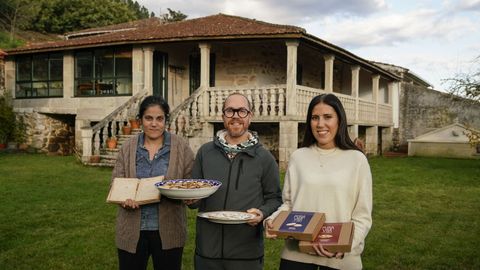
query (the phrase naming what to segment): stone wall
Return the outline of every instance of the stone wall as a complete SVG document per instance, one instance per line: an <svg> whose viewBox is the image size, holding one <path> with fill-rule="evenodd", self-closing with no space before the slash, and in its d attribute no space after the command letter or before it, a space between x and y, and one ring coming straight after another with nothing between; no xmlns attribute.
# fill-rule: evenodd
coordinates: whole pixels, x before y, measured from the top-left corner
<svg viewBox="0 0 480 270"><path fill-rule="evenodd" d="M69 155L73 153L75 142L75 137L74 116L53 114L44 114L36 112L21 112L16 115L23 116L26 126L27 141L26 142L30 147L40 152L46 153L50 155Z"/></svg>
<svg viewBox="0 0 480 270"><path fill-rule="evenodd" d="M471 102L461 98L453 97L449 94L433 90L427 88L406 83L402 83L400 97L400 126L398 132L400 147L405 148L408 140L436 129L452 124L456 121L465 125L474 127L476 129L480 129L480 104Z"/></svg>

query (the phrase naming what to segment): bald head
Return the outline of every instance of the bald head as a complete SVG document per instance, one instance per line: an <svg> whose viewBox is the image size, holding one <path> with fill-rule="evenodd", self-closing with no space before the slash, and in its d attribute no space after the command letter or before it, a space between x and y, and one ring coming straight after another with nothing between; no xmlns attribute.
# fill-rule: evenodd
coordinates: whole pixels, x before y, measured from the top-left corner
<svg viewBox="0 0 480 270"><path fill-rule="evenodd" d="M250 102L246 96L240 93L232 93L224 100L222 108L222 112L225 108L225 106L229 100L230 99L233 97L237 97L238 96L243 97L243 98L245 101L247 106L246 108L250 111L252 110Z"/></svg>

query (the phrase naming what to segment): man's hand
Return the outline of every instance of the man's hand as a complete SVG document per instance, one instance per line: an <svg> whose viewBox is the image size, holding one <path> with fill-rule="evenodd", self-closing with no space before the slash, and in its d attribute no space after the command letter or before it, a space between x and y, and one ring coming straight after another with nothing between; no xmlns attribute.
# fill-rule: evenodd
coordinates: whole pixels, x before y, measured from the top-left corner
<svg viewBox="0 0 480 270"><path fill-rule="evenodd" d="M263 212L260 210L256 208L250 208L245 212L255 214L255 217L247 221L248 224L252 226L255 226L262 222L263 218Z"/></svg>

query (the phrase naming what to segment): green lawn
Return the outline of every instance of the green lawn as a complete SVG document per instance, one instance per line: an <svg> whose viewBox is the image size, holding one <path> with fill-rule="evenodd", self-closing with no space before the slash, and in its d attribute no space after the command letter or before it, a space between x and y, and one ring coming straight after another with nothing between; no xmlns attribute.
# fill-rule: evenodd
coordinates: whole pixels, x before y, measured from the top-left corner
<svg viewBox="0 0 480 270"><path fill-rule="evenodd" d="M42 155L12 154L0 154L0 264L0 269L117 269L117 259L114 244L114 230L115 206L105 203L111 169L86 167L80 164L72 157L53 157ZM372 158L371 163L374 180L374 225L367 239L363 259L365 269L480 269L480 252L478 247L480 233L480 160L433 159L421 158ZM267 240L266 246L265 269L277 269L282 240ZM192 269L192 262L195 212L189 210L189 241L184 254L184 269Z"/></svg>

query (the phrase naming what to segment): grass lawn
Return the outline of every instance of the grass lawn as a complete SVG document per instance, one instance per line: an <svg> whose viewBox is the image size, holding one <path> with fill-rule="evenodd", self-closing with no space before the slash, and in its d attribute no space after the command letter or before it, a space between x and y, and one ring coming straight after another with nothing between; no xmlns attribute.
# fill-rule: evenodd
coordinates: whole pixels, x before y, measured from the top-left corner
<svg viewBox="0 0 480 270"><path fill-rule="evenodd" d="M80 164L72 157L51 157L43 155L0 154L0 264L0 269L117 269L117 257L114 245L114 230L115 206L105 203L111 169L87 167ZM363 260L365 269L480 269L480 252L478 246L480 239L480 160L435 159L429 158L374 158L370 160L374 179L374 224L367 239ZM267 240L266 245L265 269L277 269L282 244L282 240ZM193 269L192 265L195 211L189 211L189 240L184 252L184 269Z"/></svg>

